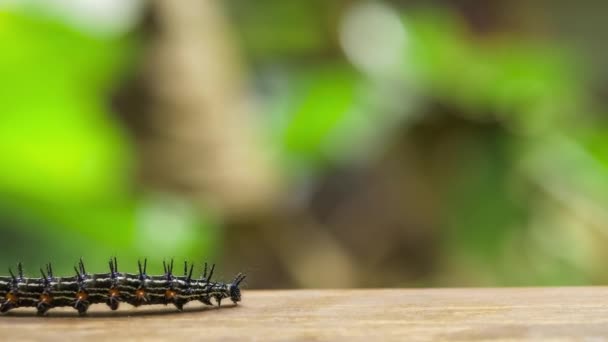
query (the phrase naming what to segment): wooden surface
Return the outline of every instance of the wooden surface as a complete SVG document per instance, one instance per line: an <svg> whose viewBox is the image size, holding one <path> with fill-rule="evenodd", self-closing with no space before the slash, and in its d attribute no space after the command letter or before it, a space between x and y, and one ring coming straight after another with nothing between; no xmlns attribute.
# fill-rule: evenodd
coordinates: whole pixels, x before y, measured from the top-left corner
<svg viewBox="0 0 608 342"><path fill-rule="evenodd" d="M381 341L386 340L407 341L448 340L568 340L601 341L608 338L608 288L580 288L462 289L338 290L244 291L242 304L218 309L190 303L182 313L175 312L174 308L161 306L137 308L124 305L114 313L102 305L93 306L88 317L78 317L73 309L53 309L47 317L35 317L33 310L19 309L0 317L0 340L91 341L108 340L165 340L184 341L206 339L231 340L316 340Z"/></svg>

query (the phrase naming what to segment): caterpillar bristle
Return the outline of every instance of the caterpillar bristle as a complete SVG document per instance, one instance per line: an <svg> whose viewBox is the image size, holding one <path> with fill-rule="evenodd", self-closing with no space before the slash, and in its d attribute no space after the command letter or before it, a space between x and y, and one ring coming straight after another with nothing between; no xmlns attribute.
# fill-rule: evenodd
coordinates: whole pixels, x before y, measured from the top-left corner
<svg viewBox="0 0 608 342"><path fill-rule="evenodd" d="M45 284L49 283L49 279L47 275L45 274L43 269L41 268L40 267L41 279L44 284Z"/></svg>
<svg viewBox="0 0 608 342"><path fill-rule="evenodd" d="M9 273L13 281L13 283L16 283L17 281L17 279L12 270L12 268L7 269L9 270Z"/></svg>
<svg viewBox="0 0 608 342"><path fill-rule="evenodd" d="M240 273L235 277L235 281L234 279L233 284L237 285L238 286L246 277L246 275Z"/></svg>
<svg viewBox="0 0 608 342"><path fill-rule="evenodd" d="M21 262L19 262L18 265L18 270L19 278L21 281L24 277L23 266Z"/></svg>
<svg viewBox="0 0 608 342"><path fill-rule="evenodd" d="M209 276L205 279L209 282L210 282L215 269L215 264L212 264L211 268L210 269Z"/></svg>
<svg viewBox="0 0 608 342"><path fill-rule="evenodd" d="M81 315L86 315L90 305L104 303L113 310L117 310L121 301L135 306L173 303L179 312L188 302L196 300L208 305L212 305L211 298L215 299L219 308L223 299L229 298L235 303L240 301L240 283L245 279L245 275L239 273L230 284L211 281L216 265L204 263L203 273L200 279L193 279L194 264L184 261L184 276L174 276L174 260L163 261L164 275L155 276L146 274L148 259L138 260L138 273L121 273L118 269L117 257L108 258L109 273L100 273L88 274L82 257L74 267L75 275L66 277L54 277L51 262L38 269L41 275L37 278L25 278L22 263L18 263L16 275L10 267L8 276L0 276L0 314L19 307L34 307L38 315L46 315L51 308L71 306Z"/></svg>
<svg viewBox="0 0 608 342"><path fill-rule="evenodd" d="M48 263L47 266L47 271L48 277L52 279L53 277L53 272L51 263Z"/></svg>

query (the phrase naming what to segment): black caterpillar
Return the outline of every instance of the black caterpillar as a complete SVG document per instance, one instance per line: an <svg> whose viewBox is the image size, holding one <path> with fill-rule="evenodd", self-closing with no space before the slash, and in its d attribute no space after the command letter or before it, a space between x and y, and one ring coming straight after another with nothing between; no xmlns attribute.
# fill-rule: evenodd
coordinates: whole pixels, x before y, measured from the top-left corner
<svg viewBox="0 0 608 342"><path fill-rule="evenodd" d="M121 301L135 306L173 303L180 312L186 303L196 300L208 305L213 305L210 299L215 299L219 308L223 299L228 298L235 304L242 300L239 286L246 276L239 273L231 283L212 282L212 276L216 265L211 266L208 274L208 263L204 264L203 272L200 279L192 279L194 266L184 262L184 276L173 275L173 260L169 263L163 262L164 274L159 276L151 276L146 273L147 260L138 262L139 272L134 274L118 272L118 261L114 258L109 261L110 273L87 274L82 258L74 268L76 273L73 277L54 277L51 264L46 265L46 272L40 268L41 278L24 278L22 263L18 264L17 276L9 269L10 276L0 277L0 313L5 313L14 308L23 307L36 307L38 315L45 315L50 308L70 306L77 310L80 315L85 315L91 304L105 303L113 310L117 310Z"/></svg>

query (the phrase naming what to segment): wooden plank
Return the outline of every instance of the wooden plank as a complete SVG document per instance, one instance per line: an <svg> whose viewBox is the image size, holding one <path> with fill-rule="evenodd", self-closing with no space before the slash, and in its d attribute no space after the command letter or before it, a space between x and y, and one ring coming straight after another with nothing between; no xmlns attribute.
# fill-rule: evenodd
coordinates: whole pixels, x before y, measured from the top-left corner
<svg viewBox="0 0 608 342"><path fill-rule="evenodd" d="M0 340L91 341L110 340L143 340L147 341L216 339L221 340L384 340L407 341L452 340L537 340L541 339L578 340L604 340L608 335L608 287L582 287L576 288L441 289L326 290L244 291L242 304L218 309L190 303L182 313L175 312L175 308L162 306L133 308L126 305L114 313L102 305L93 306L88 317L78 317L73 309L53 309L47 317L36 317L33 310L17 309L0 318Z"/></svg>

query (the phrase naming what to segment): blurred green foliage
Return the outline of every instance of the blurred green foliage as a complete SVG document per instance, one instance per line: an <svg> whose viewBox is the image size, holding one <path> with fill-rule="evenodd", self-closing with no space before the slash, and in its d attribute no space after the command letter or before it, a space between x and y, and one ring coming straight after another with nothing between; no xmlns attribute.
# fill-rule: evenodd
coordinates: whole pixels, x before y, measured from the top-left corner
<svg viewBox="0 0 608 342"><path fill-rule="evenodd" d="M586 70L569 50L547 41L523 39L514 35L474 37L454 15L442 9L433 8L407 12L402 18L409 40L402 66L387 79L370 78L354 69L345 77L344 57L339 54L326 56L323 63L315 63L304 68L295 63L290 72L296 75L304 73L306 77L290 77L290 105L283 107L281 133L284 153L299 172L306 167L324 168L343 162L343 154L370 152L366 145L372 143L364 133L371 125L380 137L391 132L391 124L412 125L425 117L411 113L411 107L418 111L420 99L430 98L454 109L462 119L479 128L461 143L459 161L444 192L441 216L443 252L446 267L457 269L454 282L462 284L513 285L536 284L583 284L592 281L593 277L584 263L593 263L597 260L579 258L584 246L562 246L572 252L559 256L557 241L569 232L548 228L555 223L539 215L539 209L555 201L554 194L539 189L564 187L564 192L597 199L598 188L585 190L584 183L592 179L596 188L608 175L604 168L599 169L595 162L605 165L606 139L594 126L594 103L587 93ZM263 50L271 36L249 30L248 22L244 21L242 31L248 32L248 43L254 51ZM569 163L570 153L585 153L589 163L570 174L561 167ZM316 44L300 56L321 55L334 50L324 44ZM397 121L386 107L398 101L402 102ZM574 176L576 180L557 179L555 183L548 183L547 174L561 173L563 178ZM557 216L562 209L551 207L541 215ZM541 243L533 236L546 229L550 232ZM555 250L548 254L539 244L552 244L555 239ZM277 26L284 36L290 34L289 26ZM259 53L253 58L263 62L267 57ZM393 87L404 91L385 92ZM581 232L589 228L581 222ZM286 53L287 60L298 59ZM307 25L315 28L314 18ZM298 40L296 34L288 40Z"/></svg>
<svg viewBox="0 0 608 342"><path fill-rule="evenodd" d="M278 78L280 82L265 99L269 140L281 159L284 174L298 178L303 172L314 178L335 167L349 167L349 154L361 160L373 160L374 146L382 145L396 129L415 129L417 123L434 116L424 105L435 100L452 109L454 115L474 128L459 142L458 164L440 195L443 270L456 269L455 281L489 284L580 284L602 280L601 272L589 264L597 265L601 255L586 252L594 247L592 236L607 223L600 207L607 199L608 155L606 131L596 118L601 111L587 93L586 71L568 50L550 42L532 41L513 35L476 37L450 12L436 8L398 12L409 42L396 71L376 77L357 68L340 49L339 18L346 5L331 1L266 1L260 2L232 2L231 8L243 52L260 77ZM4 241L32 241L25 246L5 243L0 253L3 260L22 254L24 261L39 265L51 256L67 269L76 255L84 255L101 264L111 254L133 259L154 251L169 255L197 258L217 252L221 231L217 219L185 200L136 190L131 174L135 163L132 143L105 104L111 90L131 70L139 49L138 37L96 38L40 14L0 12L0 203L0 226ZM169 233L167 227L178 227Z"/></svg>
<svg viewBox="0 0 608 342"><path fill-rule="evenodd" d="M155 235L165 235L164 227L155 231L141 229L142 217L150 206L161 206L160 212L175 209L162 207L166 200L157 200L158 196L138 196L132 184L133 154L128 136L110 113L107 103L110 92L132 67L137 51L137 41L132 37L109 38L91 36L34 11L29 13L0 11L0 65L0 101L2 108L0 124L0 217L4 246L0 251L3 265L11 265L16 255L29 265L39 265L52 258L60 271L70 269L74 259L81 255L90 260L92 267L105 267L105 258L118 253L127 260L133 260L159 249L159 243L149 242ZM211 252L215 234L211 223L205 225L210 229L201 229L202 222L196 213L193 220L177 223L193 225L175 246L165 250L165 254L199 258ZM208 243L200 244L202 233Z"/></svg>
<svg viewBox="0 0 608 342"><path fill-rule="evenodd" d="M278 143L284 147L283 154L288 158L298 157L297 168L313 166L324 166L323 161L327 162L330 158L328 150L334 142L331 138L343 125L345 118L356 102L356 89L358 77L354 70L343 66L322 67L300 73L292 80L298 87L294 91L295 97L289 107L287 126L279 128L282 138Z"/></svg>

